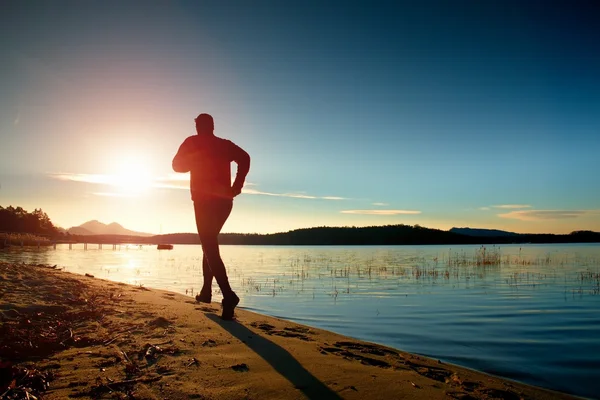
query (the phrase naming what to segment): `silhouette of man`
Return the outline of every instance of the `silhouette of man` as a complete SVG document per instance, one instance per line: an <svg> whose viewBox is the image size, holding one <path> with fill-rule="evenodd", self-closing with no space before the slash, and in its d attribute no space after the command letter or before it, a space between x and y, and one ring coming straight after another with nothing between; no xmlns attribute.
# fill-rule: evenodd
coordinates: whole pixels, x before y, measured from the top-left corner
<svg viewBox="0 0 600 400"><path fill-rule="evenodd" d="M204 280L202 290L196 297L197 302L211 303L212 281L214 275L223 295L221 319L232 319L235 308L239 302L239 298L231 288L225 267L219 252L218 236L232 209L234 197L240 194L250 166L250 155L231 141L214 136L214 122L211 115L202 113L195 120L197 135L188 137L181 145L172 162L174 171L182 173L191 172L190 189L194 207L197 228L203 251L203 270ZM237 162L237 174L232 186L231 182L231 161Z"/></svg>

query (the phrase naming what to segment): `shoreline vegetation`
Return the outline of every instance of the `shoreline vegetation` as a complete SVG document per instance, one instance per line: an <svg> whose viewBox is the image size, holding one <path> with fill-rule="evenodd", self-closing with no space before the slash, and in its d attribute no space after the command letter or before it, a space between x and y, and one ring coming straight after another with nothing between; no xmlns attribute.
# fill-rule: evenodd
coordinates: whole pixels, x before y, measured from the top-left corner
<svg viewBox="0 0 600 400"><path fill-rule="evenodd" d="M350 245L356 246L365 245L463 245L549 243L553 244L562 243L600 243L600 233L588 231L578 231L563 235L555 234L516 234L509 236L471 236L454 232L407 225L388 225L386 226L358 227L323 227L300 229L283 233L265 234L249 234L223 233L219 235L219 244L224 245ZM104 243L108 244L119 243L144 244L201 244L197 233L177 233L145 237L125 235L70 235L68 240L79 243Z"/></svg>
<svg viewBox="0 0 600 400"><path fill-rule="evenodd" d="M600 243L600 233L589 231L578 231L567 234L516 234L509 236L473 236L427 228L404 225L389 225L387 226L357 227L323 227L300 229L283 233L265 234L249 234L223 233L219 235L219 244L224 245L290 245L295 246L312 245L316 246L327 245L348 245L352 246L371 245L488 245L515 244L556 244L579 243ZM112 244L161 245L200 245L200 241L197 233L180 233L149 236L115 235L65 235L43 236L26 233L7 233L0 233L0 248L12 246L52 246L57 243L89 243Z"/></svg>
<svg viewBox="0 0 600 400"><path fill-rule="evenodd" d="M0 263L0 320L0 399L61 399L65 398L124 399L299 399L379 399L398 398L429 399L572 399L576 397L504 379L422 356L351 338L238 308L235 321L221 321L218 304L199 304L186 295L98 279L90 275L77 275L46 265Z"/></svg>
<svg viewBox="0 0 600 400"><path fill-rule="evenodd" d="M600 232L586 231L575 231L568 234L524 234L488 229L453 228L448 231L423 227L399 224L392 225L361 227L319 227L299 229L279 233L265 234L253 234L223 233L219 235L219 243L225 245L429 245L465 245L545 243L600 243ZM140 244L201 244L197 233L181 233L157 235L139 234L92 234L88 235L72 234L53 225L48 215L39 208L30 213L20 207L0 207L0 248L13 245L48 246L57 243ZM117 224L110 224L115 225L123 231L130 232ZM89 221L101 225L96 221Z"/></svg>

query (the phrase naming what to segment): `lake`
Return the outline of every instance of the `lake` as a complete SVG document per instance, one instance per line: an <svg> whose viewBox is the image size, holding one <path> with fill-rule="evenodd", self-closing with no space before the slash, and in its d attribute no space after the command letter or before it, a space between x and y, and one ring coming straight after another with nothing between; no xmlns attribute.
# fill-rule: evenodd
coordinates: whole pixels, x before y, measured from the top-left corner
<svg viewBox="0 0 600 400"><path fill-rule="evenodd" d="M221 253L228 269L232 286L242 300L240 306L249 310L333 331L355 338L374 342L539 386L592 398L600 396L600 244L568 244L564 245L442 246L374 246L362 247L340 246L221 246ZM176 245L172 251L159 251L154 247L121 246L114 250L109 246L89 245L86 251L80 243L70 251L67 244L51 248L13 248L0 252L0 260L9 261L57 264L72 273L90 273L100 278L195 295L202 284L201 247L193 245ZM213 296L213 301L220 301L218 294ZM219 292L215 283L212 291Z"/></svg>

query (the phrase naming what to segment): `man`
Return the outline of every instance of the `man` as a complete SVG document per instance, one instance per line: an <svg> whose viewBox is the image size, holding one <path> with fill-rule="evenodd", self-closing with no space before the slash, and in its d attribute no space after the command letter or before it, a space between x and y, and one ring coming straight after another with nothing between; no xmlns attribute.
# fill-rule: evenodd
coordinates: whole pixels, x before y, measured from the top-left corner
<svg viewBox="0 0 600 400"><path fill-rule="evenodd" d="M240 300L230 286L225 267L219 252L218 236L232 209L233 198L240 194L250 166L250 157L245 151L230 141L214 136L214 121L210 114L201 114L195 119L197 135L189 137L183 142L173 160L172 165L175 172L191 172L190 189L194 207L197 228L203 249L203 270L204 280L201 292L196 297L196 301L210 303L212 292L212 279L214 275L223 295L222 306L222 318L228 320L233 318L234 310ZM231 175L230 165L232 161L237 162L237 174L232 186Z"/></svg>

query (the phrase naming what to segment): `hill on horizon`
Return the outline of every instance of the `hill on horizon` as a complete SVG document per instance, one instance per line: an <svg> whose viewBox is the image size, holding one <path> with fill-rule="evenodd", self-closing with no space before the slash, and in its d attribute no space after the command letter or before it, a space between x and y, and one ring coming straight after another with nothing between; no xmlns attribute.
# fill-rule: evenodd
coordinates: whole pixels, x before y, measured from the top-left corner
<svg viewBox="0 0 600 400"><path fill-rule="evenodd" d="M468 236L479 237L504 237L519 236L523 234L506 231L494 229L472 228L466 227L460 228L454 227L449 230L449 232L456 233Z"/></svg>
<svg viewBox="0 0 600 400"><path fill-rule="evenodd" d="M600 233L589 231L575 231L568 234L520 234L496 230L489 230L482 232L475 230L480 236L429 228L399 224L395 225L372 226L366 227L319 227L299 229L281 233L269 234L250 234L220 233L219 238L220 244L268 245L397 245L456 244L462 245L471 244L481 245L487 244L546 243L600 243ZM182 244L200 244L198 235L194 233L154 235L153 240L157 243Z"/></svg>
<svg viewBox="0 0 600 400"><path fill-rule="evenodd" d="M133 231L125 228L121 225L115 222L109 224L105 224L96 220L90 220L78 226L72 227L66 231L72 235L81 235L85 236L96 235L122 235L131 236L150 237L155 234Z"/></svg>
<svg viewBox="0 0 600 400"><path fill-rule="evenodd" d="M482 245L487 244L546 243L600 243L600 232L586 231L574 231L568 234L522 234L492 229L454 228L448 231L444 230L399 224L361 227L321 227L305 228L270 234L224 233L219 234L219 243L225 245L393 245L457 244L461 245L472 244ZM139 244L201 244L197 233L151 234L132 231L124 228L119 223L104 224L95 220L70 229L69 232L75 240L96 240L100 243L117 243L125 237L131 241L136 236L135 242Z"/></svg>

